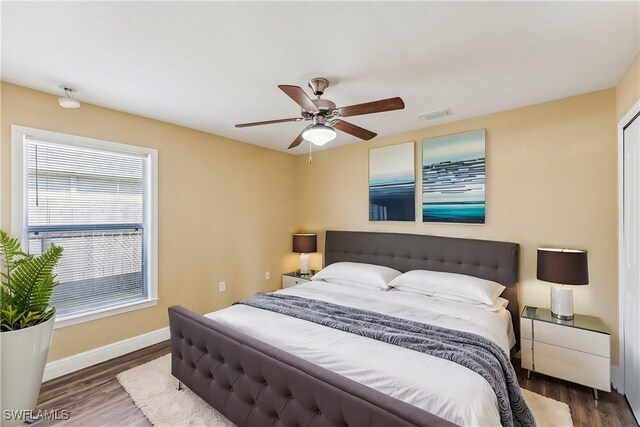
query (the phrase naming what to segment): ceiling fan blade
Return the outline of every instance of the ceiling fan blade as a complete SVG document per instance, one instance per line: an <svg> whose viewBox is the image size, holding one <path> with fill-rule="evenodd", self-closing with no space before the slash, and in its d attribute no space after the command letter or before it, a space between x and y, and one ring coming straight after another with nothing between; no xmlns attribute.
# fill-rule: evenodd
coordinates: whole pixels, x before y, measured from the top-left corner
<svg viewBox="0 0 640 427"><path fill-rule="evenodd" d="M333 127L344 132L364 140L369 140L373 138L378 135L375 133L345 121L338 121L333 124Z"/></svg>
<svg viewBox="0 0 640 427"><path fill-rule="evenodd" d="M304 139L303 136L302 137L304 131L302 132L301 132L291 144L288 148L289 149L295 148L296 147L301 144Z"/></svg>
<svg viewBox="0 0 640 427"><path fill-rule="evenodd" d="M340 116L345 117L390 111L404 109L405 105L402 99L397 97L360 104L338 108L337 110Z"/></svg>
<svg viewBox="0 0 640 427"><path fill-rule="evenodd" d="M303 89L298 86L288 85L279 85L278 88L282 90L286 94L295 102L306 111L316 113L320 111L317 107L304 91Z"/></svg>
<svg viewBox="0 0 640 427"><path fill-rule="evenodd" d="M265 121L237 124L234 126L237 128L241 128L255 126L263 125L280 123L289 122L295 122L304 120L303 118L299 117L297 118L293 118L281 119Z"/></svg>

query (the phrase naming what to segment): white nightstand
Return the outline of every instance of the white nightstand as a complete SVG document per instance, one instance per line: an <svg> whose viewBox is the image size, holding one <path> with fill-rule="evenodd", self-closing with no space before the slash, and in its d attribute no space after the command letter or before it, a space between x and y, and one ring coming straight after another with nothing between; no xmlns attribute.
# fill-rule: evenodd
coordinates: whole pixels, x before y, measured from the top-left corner
<svg viewBox="0 0 640 427"><path fill-rule="evenodd" d="M549 309L525 306L521 314L521 359L522 367L528 370L527 379L531 372L538 372L593 388L594 398L598 400L598 390L610 391L610 334L598 317L575 314L574 320L566 321L553 318Z"/></svg>
<svg viewBox="0 0 640 427"><path fill-rule="evenodd" d="M294 286L310 281L312 276L317 272L312 270L309 274L302 274L299 272L290 272L282 274L282 289Z"/></svg>

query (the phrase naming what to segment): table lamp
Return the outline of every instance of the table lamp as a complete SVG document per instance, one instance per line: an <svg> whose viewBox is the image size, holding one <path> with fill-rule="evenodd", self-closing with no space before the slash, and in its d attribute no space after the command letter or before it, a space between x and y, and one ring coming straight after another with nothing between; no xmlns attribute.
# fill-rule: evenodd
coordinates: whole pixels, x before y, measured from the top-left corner
<svg viewBox="0 0 640 427"><path fill-rule="evenodd" d="M589 283L588 272L588 268L587 251L571 249L538 248L537 253L537 279L561 285L551 285L551 308L552 316L561 320L573 320L574 316L573 305L573 291L572 287L564 285L585 285Z"/></svg>
<svg viewBox="0 0 640 427"><path fill-rule="evenodd" d="M298 234L293 234L293 252L300 253L300 274L309 274L310 271L309 266L309 258L308 253L315 252L317 251L317 234L305 234L302 233Z"/></svg>

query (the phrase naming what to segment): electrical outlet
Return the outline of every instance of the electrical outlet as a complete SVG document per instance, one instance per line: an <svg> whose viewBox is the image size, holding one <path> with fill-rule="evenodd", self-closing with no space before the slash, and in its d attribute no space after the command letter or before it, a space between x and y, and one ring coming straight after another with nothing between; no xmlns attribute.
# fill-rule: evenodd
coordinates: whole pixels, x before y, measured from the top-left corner
<svg viewBox="0 0 640 427"><path fill-rule="evenodd" d="M266 281L270 280L270 272L265 272L265 280L268 280Z"/></svg>
<svg viewBox="0 0 640 427"><path fill-rule="evenodd" d="M219 291L220 292L224 292L226 289L226 285L225 281L221 281L223 282L219 282L219 287L218 285Z"/></svg>

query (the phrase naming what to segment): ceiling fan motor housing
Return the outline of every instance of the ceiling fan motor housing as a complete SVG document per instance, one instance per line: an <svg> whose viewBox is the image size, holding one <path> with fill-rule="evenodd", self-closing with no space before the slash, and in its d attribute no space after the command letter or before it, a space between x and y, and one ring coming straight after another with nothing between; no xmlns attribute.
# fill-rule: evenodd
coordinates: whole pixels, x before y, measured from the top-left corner
<svg viewBox="0 0 640 427"><path fill-rule="evenodd" d="M309 80L308 85L312 90L315 95L318 96L322 95L326 89L329 85L329 81L325 78L314 78L314 79Z"/></svg>
<svg viewBox="0 0 640 427"><path fill-rule="evenodd" d="M311 118L315 116L322 116L331 117L336 109L336 104L330 100L322 99L311 100L321 112L315 113L311 113L303 109L301 115L306 119Z"/></svg>
<svg viewBox="0 0 640 427"><path fill-rule="evenodd" d="M335 110L337 105L333 102L329 100L323 99L318 99L311 101L321 110Z"/></svg>

